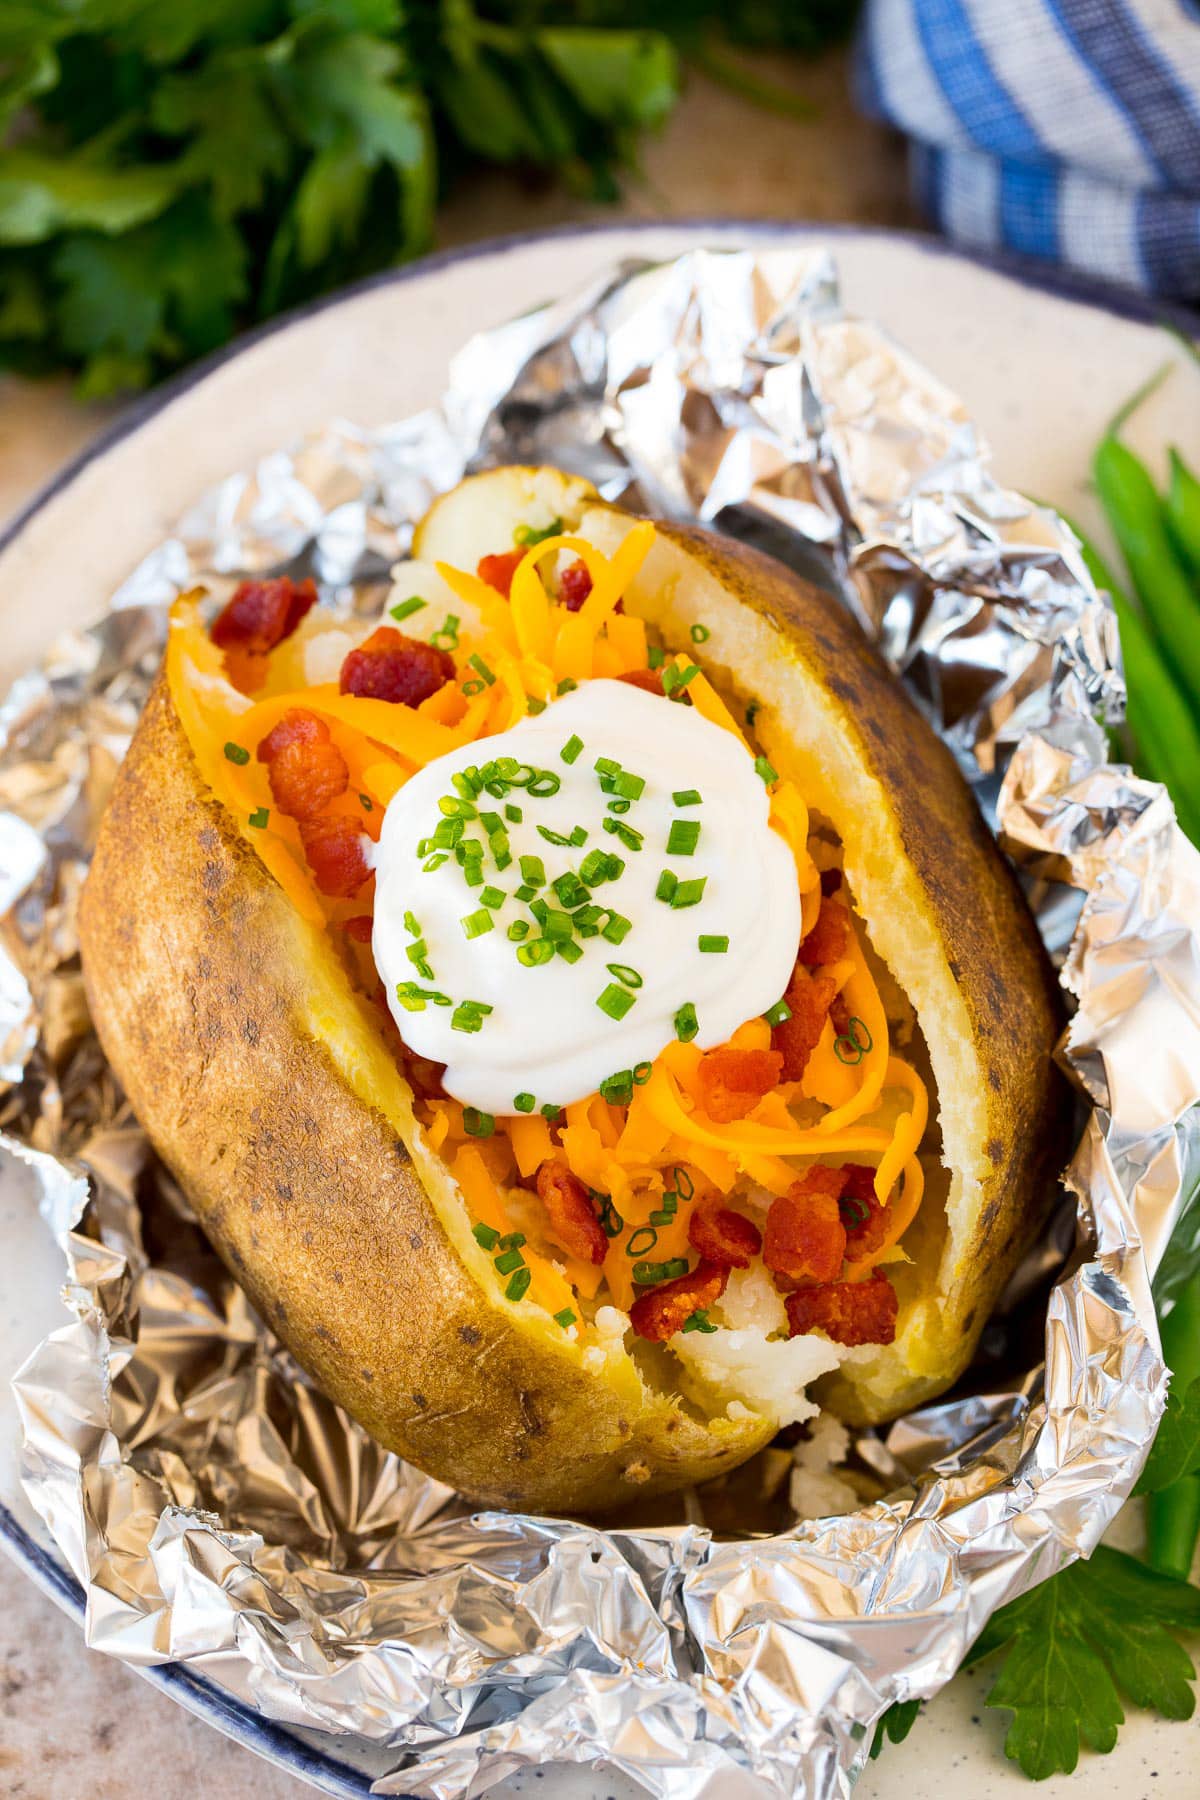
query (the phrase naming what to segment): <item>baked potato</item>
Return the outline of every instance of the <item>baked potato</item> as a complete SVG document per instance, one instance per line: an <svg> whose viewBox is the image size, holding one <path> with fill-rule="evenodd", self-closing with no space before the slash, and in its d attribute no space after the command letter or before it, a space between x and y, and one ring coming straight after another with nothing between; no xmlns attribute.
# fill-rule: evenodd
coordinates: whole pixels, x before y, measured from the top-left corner
<svg viewBox="0 0 1200 1800"><path fill-rule="evenodd" d="M312 585L270 580L176 602L165 662L104 816L79 915L84 972L96 1030L140 1120L259 1312L316 1380L381 1442L479 1502L546 1511L597 1511L724 1474L822 1402L850 1422L881 1422L954 1382L1054 1187L1068 1114L1050 1060L1059 1022L1057 989L1030 915L951 758L840 606L767 557L698 529L636 522L557 470L506 468L466 480L431 509L380 622L348 621L313 605ZM623 755L593 757L611 724Z"/></svg>

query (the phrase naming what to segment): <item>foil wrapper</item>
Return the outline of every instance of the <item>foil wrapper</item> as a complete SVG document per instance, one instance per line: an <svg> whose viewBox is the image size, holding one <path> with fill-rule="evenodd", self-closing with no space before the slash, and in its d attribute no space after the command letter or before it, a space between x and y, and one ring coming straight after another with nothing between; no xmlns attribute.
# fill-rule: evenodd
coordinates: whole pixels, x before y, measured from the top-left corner
<svg viewBox="0 0 1200 1800"><path fill-rule="evenodd" d="M845 1795L889 1703L937 1692L995 1608L1094 1546L1136 1481L1164 1401L1151 1280L1200 1168L1200 860L1178 831L1164 791L1109 763L1099 718L1118 718L1123 694L1114 617L1060 520L992 481L986 445L954 396L873 323L845 315L826 253L697 251L665 265L626 265L583 291L478 337L454 361L442 407L376 432L338 423L205 494L120 591L96 629L63 639L0 708L0 1063L5 1151L37 1172L45 1215L65 1250L71 1318L19 1373L26 1491L87 1594L87 1641L135 1664L180 1659L273 1719L371 1744L377 1791L451 1799L554 1760L616 1767L660 1797ZM608 1531L569 1521L478 1512L381 1449L306 1381L219 1266L142 1137L88 1025L73 916L98 817L159 656L167 601L184 585L282 569L315 574L328 604L371 610L426 503L470 468L511 460L556 462L657 513L701 520L770 546L855 610L958 758L1026 883L1074 1010L1062 1055L1081 1095L1082 1141L1066 1177L1078 1248L1048 1239L1018 1281L1044 1317L1044 1363L903 1420L857 1445L883 1496L856 1511L721 1540L695 1497L682 1524ZM1196 1210L1175 1242L1200 1258Z"/></svg>

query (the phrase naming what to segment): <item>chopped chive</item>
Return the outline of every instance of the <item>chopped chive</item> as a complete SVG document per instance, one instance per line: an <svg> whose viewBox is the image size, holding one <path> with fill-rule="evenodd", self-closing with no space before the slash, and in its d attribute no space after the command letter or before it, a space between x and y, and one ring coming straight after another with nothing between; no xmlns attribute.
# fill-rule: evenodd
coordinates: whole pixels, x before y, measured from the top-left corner
<svg viewBox="0 0 1200 1800"><path fill-rule="evenodd" d="M468 663L488 686L494 685L496 678L494 673L478 653L472 653L468 658Z"/></svg>
<svg viewBox="0 0 1200 1800"><path fill-rule="evenodd" d="M522 920L515 920L507 927L507 935L510 941L519 942L528 936L530 929L528 921Z"/></svg>
<svg viewBox="0 0 1200 1800"><path fill-rule="evenodd" d="M463 820L473 820L477 818L477 810L472 800L466 799L460 796L444 795L438 801L439 813L448 818L457 818Z"/></svg>
<svg viewBox="0 0 1200 1800"><path fill-rule="evenodd" d="M485 684L481 679L471 678L463 682L461 691L464 697L473 698L484 691Z"/></svg>
<svg viewBox="0 0 1200 1800"><path fill-rule="evenodd" d="M561 760L565 763L572 764L577 760L583 749L583 740L577 735L573 734L563 747L560 753Z"/></svg>
<svg viewBox="0 0 1200 1800"><path fill-rule="evenodd" d="M522 1267L513 1273L505 1289L505 1296L509 1301L518 1302L524 1297L530 1285L532 1277L528 1267Z"/></svg>
<svg viewBox="0 0 1200 1800"><path fill-rule="evenodd" d="M500 1234L495 1228L479 1221L472 1228L472 1233L478 1243L486 1250L493 1250L499 1244Z"/></svg>
<svg viewBox="0 0 1200 1800"><path fill-rule="evenodd" d="M655 670L662 667L664 660L664 651L661 647L651 645L648 649L648 667Z"/></svg>
<svg viewBox="0 0 1200 1800"><path fill-rule="evenodd" d="M521 823L523 820L523 811L519 806L511 804L506 804L504 810L505 818L508 822L515 823Z"/></svg>
<svg viewBox="0 0 1200 1800"><path fill-rule="evenodd" d="M692 641L698 644L708 641L711 635L709 628L702 623L698 622L691 626L690 634Z"/></svg>
<svg viewBox="0 0 1200 1800"><path fill-rule="evenodd" d="M611 962L606 965L607 971L625 986L634 989L640 988L643 984L643 978L637 970L628 965Z"/></svg>
<svg viewBox="0 0 1200 1800"><path fill-rule="evenodd" d="M250 761L250 751L233 741L229 741L224 744L224 754L226 759L238 766L243 766Z"/></svg>
<svg viewBox="0 0 1200 1800"><path fill-rule="evenodd" d="M672 796L674 804L681 807L702 804L702 797L700 791L693 788L691 789L675 791Z"/></svg>
<svg viewBox="0 0 1200 1800"><path fill-rule="evenodd" d="M539 938L517 945L517 959L525 966L540 966L552 961L555 946L551 940L544 938Z"/></svg>
<svg viewBox="0 0 1200 1800"><path fill-rule="evenodd" d="M683 1333L696 1332L707 1334L715 1333L717 1327L711 1323L705 1310L699 1308L685 1322L681 1329Z"/></svg>
<svg viewBox="0 0 1200 1800"><path fill-rule="evenodd" d="M514 528L513 535L514 546L531 547L563 533L563 520L556 516L547 527L536 528L528 524L520 524Z"/></svg>
<svg viewBox="0 0 1200 1800"><path fill-rule="evenodd" d="M604 830L616 836L631 850L640 851L644 841L643 834L620 818L605 817L603 824Z"/></svg>
<svg viewBox="0 0 1200 1800"><path fill-rule="evenodd" d="M632 922L627 918L611 910L607 924L601 930L601 935L609 942L615 945L622 943L632 927Z"/></svg>
<svg viewBox="0 0 1200 1800"><path fill-rule="evenodd" d="M539 924L544 925L549 909L544 899L536 898L529 902L529 909Z"/></svg>
<svg viewBox="0 0 1200 1800"><path fill-rule="evenodd" d="M569 963L577 962L582 957L583 953L581 946L572 940L557 940L555 946L557 954Z"/></svg>
<svg viewBox="0 0 1200 1800"><path fill-rule="evenodd" d="M514 1247L506 1250L495 1259L495 1267L498 1273L505 1275L511 1274L515 1270L524 1266L524 1259L520 1247Z"/></svg>
<svg viewBox="0 0 1200 1800"><path fill-rule="evenodd" d="M765 756L760 755L755 759L754 768L765 784L769 785L779 779L777 772Z"/></svg>
<svg viewBox="0 0 1200 1800"><path fill-rule="evenodd" d="M610 982L596 999L596 1006L609 1017L617 1021L623 1019L635 1002L636 996L626 987Z"/></svg>
<svg viewBox="0 0 1200 1800"><path fill-rule="evenodd" d="M483 1138L492 1136L495 1129L494 1117L473 1107L464 1107L463 1120L464 1129L468 1135Z"/></svg>
<svg viewBox="0 0 1200 1800"><path fill-rule="evenodd" d="M448 612L441 627L433 633L430 640L434 645L448 650L452 650L458 647L458 632L461 621L459 616Z"/></svg>
<svg viewBox="0 0 1200 1800"><path fill-rule="evenodd" d="M541 1116L551 1122L557 1121L563 1111L561 1107L552 1103L546 1103L541 1106L540 1111Z"/></svg>
<svg viewBox="0 0 1200 1800"><path fill-rule="evenodd" d="M606 878L608 859L606 853L598 849L593 849L582 861L579 871L579 879L588 886L595 885Z"/></svg>
<svg viewBox="0 0 1200 1800"><path fill-rule="evenodd" d="M492 1012L491 1006L468 1000L460 1003L453 1011L450 1022L452 1029L469 1034L476 1034L481 1030L484 1017Z"/></svg>
<svg viewBox="0 0 1200 1800"><path fill-rule="evenodd" d="M569 842L572 847L582 847L586 841L588 834L586 829L580 825L575 825L569 835Z"/></svg>
<svg viewBox="0 0 1200 1800"><path fill-rule="evenodd" d="M269 810L265 807L260 807L249 816L248 822L251 827L261 829L267 826L269 818Z"/></svg>
<svg viewBox="0 0 1200 1800"><path fill-rule="evenodd" d="M576 1321L576 1313L570 1308L565 1308L553 1316L556 1323L565 1330L571 1327Z"/></svg>
<svg viewBox="0 0 1200 1800"><path fill-rule="evenodd" d="M474 912L460 918L460 923L466 937L470 940L481 936L492 930L495 922L491 914L486 908L481 907Z"/></svg>
<svg viewBox="0 0 1200 1800"><path fill-rule="evenodd" d="M628 813L631 808L631 801L627 799L614 799L607 802L607 811L613 814L622 815Z"/></svg>
<svg viewBox="0 0 1200 1800"><path fill-rule="evenodd" d="M643 1086L649 1081L652 1071L652 1063L644 1060L636 1065L633 1072L634 1085Z"/></svg>
<svg viewBox="0 0 1200 1800"><path fill-rule="evenodd" d="M785 1000L782 999L764 1013L763 1018L768 1025L775 1027L791 1018L791 1011Z"/></svg>
<svg viewBox="0 0 1200 1800"><path fill-rule="evenodd" d="M550 884L562 905L569 908L587 903L588 894L580 876L569 870L557 878Z"/></svg>
<svg viewBox="0 0 1200 1800"><path fill-rule="evenodd" d="M620 763L613 759L604 756L597 758L593 766L595 771L602 776L615 776L620 770Z"/></svg>
<svg viewBox="0 0 1200 1800"><path fill-rule="evenodd" d="M655 892L657 899L671 903L679 885L678 877L670 870L664 869L660 875Z"/></svg>
<svg viewBox="0 0 1200 1800"><path fill-rule="evenodd" d="M664 1209L651 1212L648 1216L648 1221L651 1226L658 1227L669 1227L673 1222L676 1215L672 1212Z"/></svg>
<svg viewBox="0 0 1200 1800"><path fill-rule="evenodd" d="M700 823L695 820L685 820L677 819L672 822L670 829L666 848L667 854L681 856L694 854L700 834Z"/></svg>
<svg viewBox="0 0 1200 1800"><path fill-rule="evenodd" d="M427 602L419 597L413 596L388 608L389 615L398 623L412 616L419 611L425 608Z"/></svg>
<svg viewBox="0 0 1200 1800"><path fill-rule="evenodd" d="M525 1245L527 1240L524 1234L520 1232L514 1232L499 1238L499 1248L504 1251L514 1249L521 1250Z"/></svg>
<svg viewBox="0 0 1200 1800"><path fill-rule="evenodd" d="M502 891L491 885L486 885L479 894L480 906L494 910L502 906L506 897Z"/></svg>
<svg viewBox="0 0 1200 1800"><path fill-rule="evenodd" d="M406 931L413 937L418 937L422 935L421 928L412 910L406 910L403 915L403 924Z"/></svg>
<svg viewBox="0 0 1200 1800"><path fill-rule="evenodd" d="M546 710L546 703L539 698L530 695L526 695L527 710L530 716L538 716Z"/></svg>
<svg viewBox="0 0 1200 1800"><path fill-rule="evenodd" d="M614 791L619 798L631 800L638 800L642 795L645 788L645 779L623 770L614 777Z"/></svg>
<svg viewBox="0 0 1200 1800"><path fill-rule="evenodd" d="M546 841L557 847L570 847L572 843L572 836L565 834L561 834L542 824L537 824L536 829L539 835Z"/></svg>
<svg viewBox="0 0 1200 1800"><path fill-rule="evenodd" d="M692 1041L698 1033L699 1026L694 1003L686 1001L676 1013L674 1019L674 1027L677 1039L685 1043Z"/></svg>
<svg viewBox="0 0 1200 1800"><path fill-rule="evenodd" d="M373 803L370 797L364 793L359 792L358 798L361 805L365 811L370 812L373 810Z"/></svg>
<svg viewBox="0 0 1200 1800"><path fill-rule="evenodd" d="M555 943L569 941L573 934L574 926L569 913L558 909L547 909L546 915L542 922L543 935Z"/></svg>
<svg viewBox="0 0 1200 1800"><path fill-rule="evenodd" d="M598 1091L601 1097L609 1104L628 1105L632 1098L633 1090L633 1077L632 1070L626 1069L613 1074L601 1081Z"/></svg>
<svg viewBox="0 0 1200 1800"><path fill-rule="evenodd" d="M514 1108L518 1113L527 1114L534 1112L536 1104L536 1099L534 1095L526 1090L514 1096Z"/></svg>
<svg viewBox="0 0 1200 1800"><path fill-rule="evenodd" d="M527 791L533 798L552 797L560 791L561 781L557 774L548 770L534 770L532 779L526 784Z"/></svg>
<svg viewBox="0 0 1200 1800"><path fill-rule="evenodd" d="M537 890L532 886L527 884L523 884L514 891L514 898L522 903L530 901L535 895Z"/></svg>
<svg viewBox="0 0 1200 1800"><path fill-rule="evenodd" d="M699 903L704 893L707 877L678 881L671 897L670 904L675 909L685 908Z"/></svg>
<svg viewBox="0 0 1200 1800"><path fill-rule="evenodd" d="M674 698L678 695L682 695L683 691L700 672L697 665L691 664L681 670L674 664L665 669L662 677L664 692L668 697Z"/></svg>
<svg viewBox="0 0 1200 1800"><path fill-rule="evenodd" d="M544 864L540 857L532 855L521 855L519 862L523 883L535 888L545 885L546 880Z"/></svg>
<svg viewBox="0 0 1200 1800"><path fill-rule="evenodd" d="M654 1247L658 1240L657 1230L642 1225L633 1231L624 1248L627 1256L631 1258L642 1258ZM638 1242L644 1238L646 1242Z"/></svg>
<svg viewBox="0 0 1200 1800"><path fill-rule="evenodd" d="M450 859L445 851L439 851L429 856L422 864L422 871L427 872L432 872L440 867Z"/></svg>
<svg viewBox="0 0 1200 1800"><path fill-rule="evenodd" d="M711 953L718 954L727 952L729 947L729 939L727 935L719 935L712 934L698 936L698 948L701 953Z"/></svg>
<svg viewBox="0 0 1200 1800"><path fill-rule="evenodd" d="M557 684L556 691L556 696L560 697L571 691L575 691L579 684L572 678L565 678Z"/></svg>

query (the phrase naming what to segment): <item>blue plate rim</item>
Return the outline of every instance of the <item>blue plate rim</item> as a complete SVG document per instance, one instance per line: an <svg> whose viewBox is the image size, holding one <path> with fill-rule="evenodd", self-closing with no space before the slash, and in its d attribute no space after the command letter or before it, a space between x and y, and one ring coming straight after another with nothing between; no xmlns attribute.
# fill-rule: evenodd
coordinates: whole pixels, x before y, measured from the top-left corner
<svg viewBox="0 0 1200 1800"><path fill-rule="evenodd" d="M716 214L629 220L596 220L499 235L429 253L413 262L381 271L317 297L239 334L228 344L171 377L131 403L118 418L65 463L0 529L0 556L10 547L39 511L74 482L84 470L221 367L303 321L376 290L405 283L462 263L497 255L508 255L540 243L606 235L639 235L672 230L696 233L737 231L754 240L868 238L898 243L926 255L967 263L1009 279L1015 284L1132 322L1171 329L1200 345L1200 314L1175 302L1163 300L1018 254L965 249L927 231L836 221L788 220Z"/></svg>
<svg viewBox="0 0 1200 1800"><path fill-rule="evenodd" d="M691 215L657 219L589 221L496 236L434 252L409 264L384 270L292 309L248 331L139 398L63 466L0 530L0 554L7 550L39 512L95 462L224 365L302 321L375 290L412 281L463 262L517 252L535 244L606 235L640 235L675 230L697 234L739 232L751 240L870 238L899 243L928 255L973 264L1032 289L1133 322L1174 328L1192 341L1200 337L1200 317L1184 307L1019 256L968 251L930 233L837 221L784 220L723 215ZM136 1668L140 1675L228 1737L338 1800L367 1800L372 1781L361 1772L311 1748L182 1663ZM33 1539L13 1514L0 1502L0 1544L38 1587L83 1625L85 1612L84 1595L74 1578Z"/></svg>

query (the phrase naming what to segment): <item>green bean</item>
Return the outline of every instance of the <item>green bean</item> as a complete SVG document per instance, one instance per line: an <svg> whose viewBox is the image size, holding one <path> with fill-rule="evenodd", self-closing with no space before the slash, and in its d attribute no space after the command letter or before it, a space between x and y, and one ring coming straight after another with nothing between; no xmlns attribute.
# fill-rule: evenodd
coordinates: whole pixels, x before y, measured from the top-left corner
<svg viewBox="0 0 1200 1800"><path fill-rule="evenodd" d="M1093 471L1098 492L1121 548L1152 631L1167 662L1178 678L1190 705L1200 711L1200 602L1175 554L1167 529L1161 501L1142 462L1120 440L1108 435L1095 452Z"/></svg>
<svg viewBox="0 0 1200 1800"><path fill-rule="evenodd" d="M1182 1579L1188 1579L1200 1530L1200 1476L1194 1474L1147 1498L1147 1559L1153 1567ZM1172 1372L1172 1390L1183 1390L1200 1378L1200 1273L1187 1282L1161 1327L1163 1358Z"/></svg>
<svg viewBox="0 0 1200 1800"><path fill-rule="evenodd" d="M1169 450L1170 476L1165 502L1166 524L1178 557L1195 579L1200 579L1200 481L1187 465L1177 449L1173 447Z"/></svg>
<svg viewBox="0 0 1200 1800"><path fill-rule="evenodd" d="M1127 717L1141 754L1139 760L1146 774L1166 784L1174 802L1180 826L1192 841L1200 846L1200 797L1196 790L1196 773L1200 768L1200 728L1163 660L1142 619L1097 548L1068 519L1081 542L1084 557L1096 586L1109 591L1118 621L1127 685Z"/></svg>

